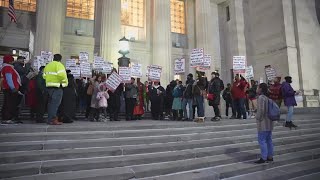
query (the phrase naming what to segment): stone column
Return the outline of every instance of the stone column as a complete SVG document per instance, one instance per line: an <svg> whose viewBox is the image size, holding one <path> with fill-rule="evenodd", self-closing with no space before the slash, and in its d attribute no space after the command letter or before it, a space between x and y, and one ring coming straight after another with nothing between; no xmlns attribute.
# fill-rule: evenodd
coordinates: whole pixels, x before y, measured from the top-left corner
<svg viewBox="0 0 320 180"><path fill-rule="evenodd" d="M100 55L107 60L112 62L115 68L116 67L118 66L118 59L121 55L118 53L119 49L119 41L121 38L121 1L119 0L101 0L102 2L101 7L102 5L101 22L101 28L100 51Z"/></svg>
<svg viewBox="0 0 320 180"><path fill-rule="evenodd" d="M170 0L154 0L153 29L153 64L156 65L162 66L162 70L161 83L164 87L165 86L173 79L173 63L171 60L171 50L172 46L171 35L171 27L170 4Z"/></svg>
<svg viewBox="0 0 320 180"><path fill-rule="evenodd" d="M50 51L54 53L60 53L61 41L61 37L63 34L63 29L62 31L64 21L65 13L64 6L65 8L65 0L54 0L56 1L48 0L37 0L37 15L36 20L37 24L36 27L35 46L35 50L34 55L40 55L41 50Z"/></svg>

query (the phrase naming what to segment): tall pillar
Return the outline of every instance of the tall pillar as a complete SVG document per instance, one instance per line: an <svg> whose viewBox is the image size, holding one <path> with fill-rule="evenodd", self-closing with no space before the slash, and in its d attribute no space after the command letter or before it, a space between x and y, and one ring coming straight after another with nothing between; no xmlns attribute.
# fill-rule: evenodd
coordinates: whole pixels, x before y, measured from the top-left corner
<svg viewBox="0 0 320 180"><path fill-rule="evenodd" d="M35 48L35 55L39 55L42 50L46 51L50 51L54 53L60 53L61 49L61 37L63 33L63 29L62 31L64 21L63 20L65 16L65 0L37 0L37 15L36 19L37 25L36 25Z"/></svg>
<svg viewBox="0 0 320 180"><path fill-rule="evenodd" d="M173 78L173 63L171 60L171 50L172 46L171 35L171 27L170 4L170 0L154 0L153 31L153 64L157 65L162 66L161 84L164 85L168 84Z"/></svg>
<svg viewBox="0 0 320 180"><path fill-rule="evenodd" d="M119 0L101 0L102 2L101 7L102 5L101 22L101 28L100 51L100 55L107 60L112 62L115 68L116 66L117 68L118 60L118 59L121 55L118 53L119 49L119 41L121 38L121 1Z"/></svg>

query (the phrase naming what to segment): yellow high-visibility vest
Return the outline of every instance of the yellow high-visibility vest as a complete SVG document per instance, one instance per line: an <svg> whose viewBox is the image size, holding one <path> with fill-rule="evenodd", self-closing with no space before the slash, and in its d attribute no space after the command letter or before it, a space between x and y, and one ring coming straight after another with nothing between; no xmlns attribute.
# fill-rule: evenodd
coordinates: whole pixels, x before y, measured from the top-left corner
<svg viewBox="0 0 320 180"><path fill-rule="evenodd" d="M53 61L46 65L45 69L44 67L43 77L46 82L46 87L55 87L59 88L60 86L65 87L69 86L68 85L68 81L65 67L64 66L61 62L55 61Z"/></svg>

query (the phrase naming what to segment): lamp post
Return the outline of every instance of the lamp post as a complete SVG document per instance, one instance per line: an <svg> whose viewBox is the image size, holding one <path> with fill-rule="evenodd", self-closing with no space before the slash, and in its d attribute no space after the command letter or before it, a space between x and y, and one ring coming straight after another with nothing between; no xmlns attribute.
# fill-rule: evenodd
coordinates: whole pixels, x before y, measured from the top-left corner
<svg viewBox="0 0 320 180"><path fill-rule="evenodd" d="M130 62L130 58L126 57L127 54L129 54L129 41L125 36L119 40L120 46L120 50L117 52L123 56L119 58L118 59L118 66L121 67L129 67Z"/></svg>

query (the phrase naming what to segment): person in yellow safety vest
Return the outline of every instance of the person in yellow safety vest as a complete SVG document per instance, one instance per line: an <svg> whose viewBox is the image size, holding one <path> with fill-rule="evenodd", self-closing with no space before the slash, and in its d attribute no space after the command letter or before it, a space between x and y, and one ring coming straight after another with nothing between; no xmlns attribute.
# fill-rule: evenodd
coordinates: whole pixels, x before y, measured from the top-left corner
<svg viewBox="0 0 320 180"><path fill-rule="evenodd" d="M63 94L63 87L67 87L68 83L67 74L66 75L66 70L63 64L61 63L62 57L60 54L55 54L53 60L53 61L46 65L46 66L43 73L43 78L45 79L46 85L48 92L48 124L53 125L61 125L62 123L58 121L58 119L57 112L62 100Z"/></svg>

